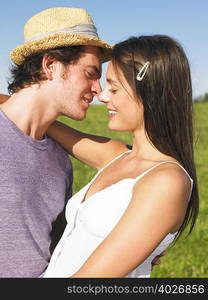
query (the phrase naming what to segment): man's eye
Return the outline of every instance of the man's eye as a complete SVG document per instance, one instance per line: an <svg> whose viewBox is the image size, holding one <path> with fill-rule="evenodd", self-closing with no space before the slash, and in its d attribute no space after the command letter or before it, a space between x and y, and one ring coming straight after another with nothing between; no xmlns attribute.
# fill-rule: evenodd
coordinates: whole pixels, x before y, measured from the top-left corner
<svg viewBox="0 0 208 300"><path fill-rule="evenodd" d="M96 78L95 77L95 74L90 72L87 72L87 76L92 79Z"/></svg>

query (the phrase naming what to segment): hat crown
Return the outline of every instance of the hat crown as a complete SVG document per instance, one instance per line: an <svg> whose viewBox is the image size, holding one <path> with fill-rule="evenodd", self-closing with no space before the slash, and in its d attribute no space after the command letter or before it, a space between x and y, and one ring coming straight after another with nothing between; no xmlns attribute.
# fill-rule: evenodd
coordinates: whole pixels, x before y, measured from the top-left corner
<svg viewBox="0 0 208 300"><path fill-rule="evenodd" d="M15 64L20 65L24 62L26 58L46 50L54 49L62 47L85 46L95 46L101 48L101 61L104 62L109 61L112 49L112 46L99 38L96 27L94 24L92 19L86 10L82 8L60 7L47 9L31 17L26 23L24 27L24 38L25 40L23 44L18 46L10 52L11 59Z"/></svg>
<svg viewBox="0 0 208 300"><path fill-rule="evenodd" d="M79 8L62 7L53 8L47 9L35 15L26 22L24 29L24 40L27 41L32 39L37 36L64 29L73 27L82 24L93 24L93 20L85 9Z"/></svg>

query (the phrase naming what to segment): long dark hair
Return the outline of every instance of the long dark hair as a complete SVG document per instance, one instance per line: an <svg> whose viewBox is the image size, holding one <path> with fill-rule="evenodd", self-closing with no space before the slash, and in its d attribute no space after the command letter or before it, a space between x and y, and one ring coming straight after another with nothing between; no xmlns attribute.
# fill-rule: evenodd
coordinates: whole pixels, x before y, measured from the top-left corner
<svg viewBox="0 0 208 300"><path fill-rule="evenodd" d="M147 36L133 37L115 45L112 54L112 63L119 78L119 70L121 70L125 78L135 94L138 100L142 102L144 110L144 120L146 133L150 141L159 151L176 159L187 171L193 180L193 187L183 224L179 230L177 238L188 225L190 225L188 233L191 233L196 222L199 206L198 186L194 161L193 140L193 110L192 89L190 71L188 60L184 51L180 44L171 37L162 35ZM150 63L143 80L139 81L136 78L139 71L146 62Z"/></svg>
<svg viewBox="0 0 208 300"><path fill-rule="evenodd" d="M53 49L46 50L28 57L25 60L21 65L17 65L13 64L10 69L11 78L8 84L8 90L10 94L17 92L21 89L44 80L46 79L42 71L42 60L45 54L55 59L60 62L64 65L67 65L77 60L81 55L84 46L74 46L72 47L64 47Z"/></svg>

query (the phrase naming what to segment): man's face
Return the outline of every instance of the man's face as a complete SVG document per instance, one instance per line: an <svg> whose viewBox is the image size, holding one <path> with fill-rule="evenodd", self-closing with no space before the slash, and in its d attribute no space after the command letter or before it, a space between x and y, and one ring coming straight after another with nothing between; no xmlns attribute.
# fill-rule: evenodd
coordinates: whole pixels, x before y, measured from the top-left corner
<svg viewBox="0 0 208 300"><path fill-rule="evenodd" d="M65 115L73 119L78 120L83 120L86 116L86 112L89 107L89 105L92 101L94 96L97 96L101 91L100 83L99 81L101 74L100 51L98 47L92 46L86 46L83 50L80 58L76 61L66 67L59 63L56 63L56 70L54 78L54 85L52 98L55 96L55 102L57 113L60 115Z"/></svg>

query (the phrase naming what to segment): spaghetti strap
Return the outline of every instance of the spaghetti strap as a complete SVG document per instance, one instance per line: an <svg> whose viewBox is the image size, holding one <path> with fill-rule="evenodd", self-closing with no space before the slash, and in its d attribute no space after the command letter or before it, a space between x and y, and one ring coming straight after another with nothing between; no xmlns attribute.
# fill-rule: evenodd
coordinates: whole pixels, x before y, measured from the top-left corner
<svg viewBox="0 0 208 300"><path fill-rule="evenodd" d="M131 152L131 150L126 150L128 151L123 152L117 156L115 157L103 167L99 170L99 173L105 169L106 168L112 163L116 160L123 156L125 153Z"/></svg>
<svg viewBox="0 0 208 300"><path fill-rule="evenodd" d="M135 180L138 180L144 176L152 170L161 165L167 163L173 163L178 165L186 174L190 180L191 184L191 185L188 201L189 202L191 197L193 186L193 180L185 169L179 162L173 161L163 161L165 162L161 162L155 165L142 173L135 178Z"/></svg>
<svg viewBox="0 0 208 300"><path fill-rule="evenodd" d="M116 160L118 159L126 153L130 152L132 150L128 150L128 151L123 152L117 156L115 157L103 167L99 169L99 170L96 174L85 187L86 189L85 195L84 196L81 202L80 202L81 204L85 202L85 197L87 193L90 188L90 187L96 179L101 172L112 163Z"/></svg>
<svg viewBox="0 0 208 300"><path fill-rule="evenodd" d="M161 165L167 163L171 163L176 164L185 172L189 179L190 179L191 183L193 183L193 180L185 169L179 162L173 161L165 161L161 162L153 166L142 173L135 178L135 179L139 179L141 178L152 170Z"/></svg>

